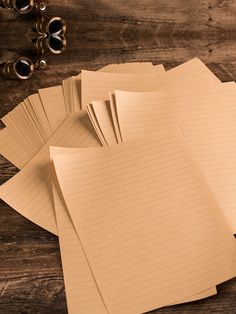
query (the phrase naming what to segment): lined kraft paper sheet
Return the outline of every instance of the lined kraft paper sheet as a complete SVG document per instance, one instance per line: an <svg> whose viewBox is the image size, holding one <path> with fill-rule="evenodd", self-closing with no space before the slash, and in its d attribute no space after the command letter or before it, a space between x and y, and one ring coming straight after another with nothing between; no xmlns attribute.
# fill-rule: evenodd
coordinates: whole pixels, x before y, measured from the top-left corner
<svg viewBox="0 0 236 314"><path fill-rule="evenodd" d="M87 71L83 72L83 89L82 86L83 97L92 99L93 96L95 100L101 98L101 90L100 86L102 85L102 94L107 96L106 92L110 90L111 86L122 86L129 90L131 85L141 88L141 90L147 85L146 81L157 77L159 81L163 73L164 76L165 72L163 65L154 66L150 63L128 63L128 64L113 66L107 66L99 71L101 74L97 75L98 71ZM109 104L102 102L101 107L98 100L98 107L96 113L92 105L88 107L88 112L92 122L95 130L100 140L103 145L107 145L107 137L109 137L109 143L113 143L113 144L118 142L114 133L114 127L117 127L112 122L112 110L110 113L110 108L103 106L108 106ZM100 118L100 112L104 118L106 114L106 132L104 135L104 129L101 129L99 124ZM92 86L94 80L96 81L93 90L91 91L90 87ZM100 81L106 79L102 82ZM92 96L90 94L92 91ZM104 113L104 109L106 110ZM144 76L146 79L145 81Z"/></svg>
<svg viewBox="0 0 236 314"><path fill-rule="evenodd" d="M114 73L123 73L123 74L127 73L131 74L131 73L135 74L157 72L155 71L161 72L165 72L164 65L157 65L153 66L153 64L149 62L132 62L134 63L115 64L111 64L104 67L98 70L99 72ZM75 112L82 110L81 93L81 74L78 75L72 77L63 81L64 95L65 95L67 105L69 112L74 109Z"/></svg>
<svg viewBox="0 0 236 314"><path fill-rule="evenodd" d="M19 143L25 148L23 149L30 151L32 154L37 152L39 148L43 143L43 141L37 129L34 125L28 114L25 109L24 102L21 102L15 109L10 112L4 117L1 119L6 126Z"/></svg>
<svg viewBox="0 0 236 314"><path fill-rule="evenodd" d="M40 149L42 146L48 139L52 133L43 105L38 94L39 93L31 95L27 98L14 109L4 117L2 119L6 127L0 131L0 135L1 139L0 144L0 148L1 154L13 164L20 169L24 167ZM24 109L27 114L27 118L23 122L22 119L23 111L19 112L19 108ZM9 151L8 146L12 148ZM12 146L12 142L17 144L13 145Z"/></svg>
<svg viewBox="0 0 236 314"><path fill-rule="evenodd" d="M165 73L160 73L156 76L148 79L143 79L143 75L138 83L139 76L134 80L130 80L128 85L125 81L120 82L121 77L115 74L101 73L92 72L85 76L83 82L82 91L85 98L90 98L92 100L90 104L88 104L87 109L92 120L97 134L103 145L110 145L121 142L121 138L115 104L115 100L112 96L112 92L115 85L126 86L123 90L130 91L151 91L155 90L162 91L175 92L176 95L180 95L185 92L186 87L192 91L203 90L207 90L212 87L216 88L222 85L222 84L208 68L198 59L194 59L178 67L170 70ZM153 84L146 84L151 80ZM114 85L114 78L116 83ZM93 89L89 88L93 86ZM108 97L110 101L107 101Z"/></svg>
<svg viewBox="0 0 236 314"><path fill-rule="evenodd" d="M42 146L70 113L81 111L81 79L79 75L68 79L63 82L63 89L61 85L48 88L40 89L38 93L28 97L14 109L1 119L6 127L4 131L0 131L0 151L3 156L20 169L24 167L33 157L39 151ZM162 65L154 66L150 63L136 63L128 63L117 65L112 65L106 66L98 71L122 73L149 73L155 71L164 72L164 68Z"/></svg>
<svg viewBox="0 0 236 314"><path fill-rule="evenodd" d="M1 152L20 169L25 168L5 184L0 187L0 197L16 210L27 218L49 231L56 233L56 225L48 190L48 185L50 181L48 169L43 169L42 165L48 161L49 156L48 145L54 145L70 147L84 145L84 139L90 131L95 146L100 144L89 121L86 113L78 113L73 117L66 118L67 115L62 86L56 86L54 87L40 89L38 95L30 96L29 101L37 106L41 104L45 111L48 123L43 119L41 110L39 120L43 122L41 126L45 126L45 130L47 134L51 132L51 136L45 144L41 143L37 150L41 149L36 155L24 145L21 144L25 142L24 137L25 132L20 132L23 141L15 139L15 125L13 122L13 129L4 128L0 133L0 144ZM164 69L162 65L154 67L149 63L134 63L136 64L110 65L102 69L110 72L115 71L149 71L153 68L157 71L163 72ZM9 118L14 115L16 121L18 109L17 107L4 118L4 122L8 122ZM43 182L45 189L41 189L45 195L45 200L39 192ZM55 134L52 133L59 127ZM32 195L29 193L32 189ZM20 125L24 127L24 123Z"/></svg>
<svg viewBox="0 0 236 314"><path fill-rule="evenodd" d="M100 145L95 137L90 126L85 113L82 112L67 119L50 140L25 168L4 185L0 187L0 194L2 198L19 212L40 226L54 233L57 233L51 190L51 179L49 165L48 166L49 159L48 154L49 145L65 145L79 147L86 147ZM94 282L90 272L88 275L89 265L81 266L85 263L83 255L81 256L82 249L68 216L57 211L61 250L63 264L63 268L67 290L68 305L71 313L87 313L91 312L91 307L87 305L93 303L96 308L98 314L100 301L97 289L94 296ZM212 288L189 299L183 300L185 302L202 298L216 293L216 289ZM79 287L80 295L74 289ZM72 246L73 251L69 250ZM105 309L102 307L101 312Z"/></svg>
<svg viewBox="0 0 236 314"><path fill-rule="evenodd" d="M173 83L181 77L185 77L190 83L192 78L204 74L208 76L208 81L212 80L219 83L219 80L199 59L195 58L172 69L166 72L161 71L159 70L153 73L126 74L116 73L108 73L100 71L82 71L81 77L82 81L81 85L82 101L82 107L85 108L91 101L106 100L109 92L114 92L114 89L132 91L152 91L168 82L169 84Z"/></svg>
<svg viewBox="0 0 236 314"><path fill-rule="evenodd" d="M68 310L70 314L75 314L79 313L84 314L92 314L96 312L98 314L108 313L102 298L84 251L69 214L60 189L53 166L52 167L52 173L53 181L52 179L54 201L60 245L62 260L64 279L65 282ZM179 303L189 302L208 297L216 294L216 288L213 287L182 300ZM52 159L54 154L67 154L76 153L78 150L51 147L51 157ZM87 147L91 146L91 141L89 137L87 139Z"/></svg>
<svg viewBox="0 0 236 314"><path fill-rule="evenodd" d="M236 169L235 165L236 155L236 148L235 144L236 132L235 122L236 120L236 88L230 84L222 88L203 93L197 92L179 97L175 95L157 92L149 93L132 93L116 91L116 103L122 137L124 141L137 138L141 135L150 135L161 125L168 126L175 125L180 126L195 157L198 161L232 229L233 233L236 233Z"/></svg>
<svg viewBox="0 0 236 314"><path fill-rule="evenodd" d="M4 184L0 186L0 197L8 204L28 219L47 230L53 233L57 233L55 217L53 207L53 203L51 191L51 178L49 166L49 145L60 145L66 147L86 147L87 143L86 138L90 138L91 145L98 146L100 145L98 140L94 132L86 112L82 111L81 112L70 116L58 129L42 148L22 170Z"/></svg>
<svg viewBox="0 0 236 314"><path fill-rule="evenodd" d="M27 166L5 185L0 188L0 196L19 212L39 225L54 233L57 233L53 209L50 181L50 173L48 163L48 148L50 144L59 145L66 145L80 147L86 147L99 145L91 130L85 113L83 112L72 117L61 126L52 138ZM94 282L90 272L88 275L89 264L82 266L85 262L78 239L67 215L61 216L59 211L58 224L64 273L67 290L66 290L69 308L72 313L79 311L82 313L91 312L91 307L87 305L93 301L98 312L100 300L97 289L95 295L93 291ZM189 299L183 300L183 302L199 299L216 293L216 289L212 288ZM77 291L81 291L80 296ZM69 250L72 246L73 251ZM77 287L79 290L73 290Z"/></svg>
<svg viewBox="0 0 236 314"><path fill-rule="evenodd" d="M108 92L112 92L116 89L127 90L135 90L141 86L145 86L144 90L148 90L148 82L154 82L157 80L162 78L164 73L157 71L152 73L140 74L128 74L99 72L89 71L82 71L81 79L82 93L82 104L83 108L93 100L103 100L107 98ZM94 95L96 92L96 97Z"/></svg>
<svg viewBox="0 0 236 314"><path fill-rule="evenodd" d="M40 133L44 141L45 142L53 132L66 117L66 101L64 104L63 97L67 98L65 94L63 95L61 86L56 86L51 88L47 88L39 90L39 95L37 94L30 96L26 99L27 103L31 106L35 113L40 125ZM28 147L36 144L32 143L32 138L29 142L28 136L32 133L26 128L24 131L24 126L28 123L20 123L20 135L18 129L15 128L18 121L18 108L16 107L15 109L2 119L5 124L8 128L8 131L1 132L1 152L5 157L20 169L29 162L42 145L41 140L32 152ZM136 73L149 73L153 71L158 71L159 74L164 73L164 69L163 65L153 66L149 63L131 63L133 64L110 65L103 68L99 71L111 72ZM194 59L180 66L168 71L168 73L173 73L172 76L179 75L186 75L191 67L193 73L198 72L205 72L212 75L210 71L197 59ZM78 81L73 89L73 95L70 95L70 100L73 99L73 103L80 101L81 95L81 81ZM18 148L14 152L7 143L15 143ZM99 139L104 143L103 137ZM34 134L33 141L37 138ZM96 100L96 93L93 94ZM14 122L9 119L14 118ZM55 120L55 112L57 113ZM27 142L29 146L25 146ZM26 151L22 154L22 150ZM76 80L79 77L75 77Z"/></svg>
<svg viewBox="0 0 236 314"><path fill-rule="evenodd" d="M39 95L44 107L49 123L50 127L52 131L55 131L60 124L66 119L67 115L64 97L63 93L63 89L61 85L56 86L42 89L39 89Z"/></svg>
<svg viewBox="0 0 236 314"><path fill-rule="evenodd" d="M1 154L7 159L13 162L16 167L20 168L24 166L25 164L25 160L28 160L31 156L31 152L28 152L30 151L24 149L21 144L17 141L15 137L12 133L8 128L5 128L0 131L0 146Z"/></svg>
<svg viewBox="0 0 236 314"><path fill-rule="evenodd" d="M115 96L113 93L109 93L109 101L93 101L86 108L93 124L96 132L103 146L111 145L122 142L122 136L120 130L119 121L118 121L116 105ZM173 84L170 87L168 83L167 84L156 89L159 91L157 92L166 93L166 95L174 97L183 95L185 97L186 94L191 94L207 92L213 92L217 89L223 89L231 91L233 86L235 89L235 83L233 82L221 83L214 80L209 80L209 76L205 74L198 76L194 78L194 84L187 84L186 78L183 79L181 78ZM196 87L197 81L198 83Z"/></svg>
<svg viewBox="0 0 236 314"><path fill-rule="evenodd" d="M143 74L158 73L155 77L159 82L161 78L161 74L165 75L165 71L163 65L152 66L150 63L133 63L117 67L117 71L119 68L119 72L114 70L115 67L110 68L109 66L105 67L101 72L107 72L101 75L99 74L97 78L96 72L87 72L85 76L83 76L83 97L92 99L90 94L91 90L86 86L91 86L91 80L96 82L92 92L92 94L95 100L102 97L100 87L102 83L103 94L106 98L108 96L105 92L110 91L111 85L111 81L113 81L112 85L113 87L117 84L124 87L129 90L130 90L131 83L137 89L144 90L147 84L143 78ZM88 105L87 109L95 130L100 140L103 145L113 144L121 142L117 136L117 123L115 117L115 112L111 103L104 101L93 101ZM121 69L127 70L124 73L140 75L136 78L133 82L134 76L121 76ZM153 79L154 75L150 75L148 80ZM103 119L103 122L100 126L100 119ZM100 79L106 79L101 83ZM118 72L118 76L113 74ZM131 80L127 82L127 78ZM96 106L92 106L95 102ZM148 75L145 75L146 80Z"/></svg>
<svg viewBox="0 0 236 314"><path fill-rule="evenodd" d="M144 141L112 146L107 148L78 150L78 154L54 155L53 160L62 193L72 220L80 239L105 304L109 313L142 313L186 298L228 279L235 275L235 240L219 208L208 189L203 177L193 163L181 137L168 130Z"/></svg>
<svg viewBox="0 0 236 314"><path fill-rule="evenodd" d="M215 290L213 291L211 290L212 293L216 291ZM205 293L205 296L207 296L207 293ZM20 169L22 166L19 166ZM23 156L23 154L20 155ZM57 145L59 145L58 143ZM37 217L37 219L38 219L38 218ZM209 291L210 291L210 290L209 289ZM200 295L199 296L200 298ZM203 296L202 295L202 297L203 297Z"/></svg>

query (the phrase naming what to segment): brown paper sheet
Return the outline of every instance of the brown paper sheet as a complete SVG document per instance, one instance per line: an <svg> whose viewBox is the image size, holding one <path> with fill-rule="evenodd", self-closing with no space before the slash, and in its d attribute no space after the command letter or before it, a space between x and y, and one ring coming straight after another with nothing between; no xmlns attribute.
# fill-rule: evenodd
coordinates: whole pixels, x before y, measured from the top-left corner
<svg viewBox="0 0 236 314"><path fill-rule="evenodd" d="M159 132L155 139L150 138L140 142L97 149L80 149L77 154L65 155L54 154L53 158L60 186L71 217L81 241L103 299L109 312L122 313L140 313L181 300L228 279L235 275L235 241L221 212L199 170L191 160L185 145L176 134L169 130L165 132Z"/></svg>

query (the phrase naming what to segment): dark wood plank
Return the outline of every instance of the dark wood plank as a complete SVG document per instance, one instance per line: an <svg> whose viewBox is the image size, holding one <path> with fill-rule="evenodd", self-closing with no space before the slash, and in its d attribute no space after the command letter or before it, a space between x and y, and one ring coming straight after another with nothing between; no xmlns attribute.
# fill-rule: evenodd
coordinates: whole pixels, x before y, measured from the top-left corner
<svg viewBox="0 0 236 314"><path fill-rule="evenodd" d="M96 69L110 63L118 63L136 61L151 61L156 64L164 63L166 67L170 68L193 57L200 57L222 81L235 80L236 76L236 2L231 0L174 0L170 1L162 0L90 0L68 0L51 1L49 13L64 17L68 24L68 48L65 53L57 57L48 57L50 66L47 70L36 73L31 80L25 82L7 81L0 77L0 118L16 106L20 101L40 88L58 84L64 79L79 72L81 68ZM1 200L0 205L1 212L0 219L0 313L32 313L39 314L67 313L59 249L57 238L26 220L3 202ZM0 10L0 63L22 55L31 56L33 52L31 45L32 33L29 28L33 25L33 17L22 18L6 10ZM235 312L236 306L236 281L232 280L219 286L219 294L214 297L188 304L158 310L154 312L163 314L176 313L213 314L221 313L230 314ZM0 162L0 183L4 182L16 173L17 169L1 157Z"/></svg>

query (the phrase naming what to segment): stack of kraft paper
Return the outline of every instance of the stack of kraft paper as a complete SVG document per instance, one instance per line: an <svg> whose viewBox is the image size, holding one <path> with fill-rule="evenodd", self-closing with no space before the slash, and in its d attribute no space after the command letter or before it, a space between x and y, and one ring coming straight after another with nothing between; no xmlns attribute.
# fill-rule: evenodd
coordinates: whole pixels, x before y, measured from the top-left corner
<svg viewBox="0 0 236 314"><path fill-rule="evenodd" d="M131 63L107 66L98 71L82 71L80 75L68 78L62 85L39 90L37 94L28 97L2 119L5 126L0 132L0 153L20 170L17 174L0 187L0 197L18 212L36 224L59 236L68 308L70 314L140 314L158 308L201 299L217 294L215 286L236 276L236 244L234 236L236 229L236 92L235 82L221 83L199 59L193 59L168 71L161 65L154 66L150 63Z"/></svg>

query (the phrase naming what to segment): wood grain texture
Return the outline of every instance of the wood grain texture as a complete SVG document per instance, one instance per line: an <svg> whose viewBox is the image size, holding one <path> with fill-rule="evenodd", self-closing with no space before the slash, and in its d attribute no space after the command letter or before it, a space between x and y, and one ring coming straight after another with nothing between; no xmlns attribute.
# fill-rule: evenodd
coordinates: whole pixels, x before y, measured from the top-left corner
<svg viewBox="0 0 236 314"><path fill-rule="evenodd" d="M169 68L195 57L200 57L222 81L236 80L236 1L232 0L124 0L59 0L49 2L50 14L62 16L67 20L68 28L67 38L68 44L68 49L63 55L48 58L50 65L46 71L36 73L31 80L24 82L0 80L0 118L16 106L20 101L40 88L58 84L64 79L79 72L81 68L96 69L110 63L118 63L134 61L151 61L156 64L163 63ZM11 313L32 314L40 314L67 313L59 248L57 238L26 220L0 200L0 314ZM18 16L11 12L0 9L0 62L22 55L31 56L33 52L31 45L32 32L29 30L33 23L33 16L25 17ZM220 313L229 314L236 312L236 280L232 280L219 286L219 292L218 296L188 304L161 309L153 312L163 314L179 313L184 314L216 314ZM4 182L16 173L17 169L1 157L0 162L0 183Z"/></svg>

